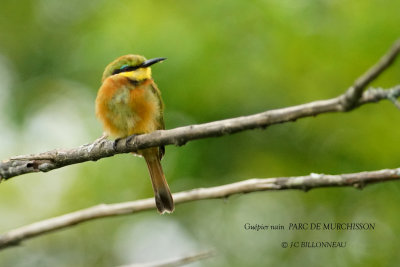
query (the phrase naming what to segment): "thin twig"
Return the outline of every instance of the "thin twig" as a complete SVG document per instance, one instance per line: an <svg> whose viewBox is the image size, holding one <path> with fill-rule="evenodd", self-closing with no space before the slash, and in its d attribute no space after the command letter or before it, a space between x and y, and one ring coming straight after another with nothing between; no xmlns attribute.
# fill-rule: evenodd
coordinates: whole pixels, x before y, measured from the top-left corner
<svg viewBox="0 0 400 267"><path fill-rule="evenodd" d="M174 202L178 204L199 200L208 199L224 198L236 194L247 193L261 191L296 189L307 191L314 188L352 186L356 188L362 188L368 184L396 180L400 180L400 168L396 169L387 169L375 171L335 175L317 174L312 173L306 176L259 179L251 179L225 185L207 188L201 188L177 193L173 194ZM22 241L47 233L62 229L88 221L100 218L130 214L153 209L155 208L154 198L150 198L129 202L110 204L103 204L34 223L12 230L0 235L0 249L19 244Z"/></svg>

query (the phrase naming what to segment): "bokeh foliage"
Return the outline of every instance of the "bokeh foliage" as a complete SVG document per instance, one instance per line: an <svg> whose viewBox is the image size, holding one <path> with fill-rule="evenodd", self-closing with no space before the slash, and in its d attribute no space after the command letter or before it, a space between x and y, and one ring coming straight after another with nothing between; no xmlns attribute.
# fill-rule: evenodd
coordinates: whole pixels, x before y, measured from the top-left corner
<svg viewBox="0 0 400 267"><path fill-rule="evenodd" d="M0 0L0 156L5 159L13 155L77 146L94 140L103 132L94 115L94 103L102 72L107 63L122 54L135 53L148 57L167 57L168 61L153 67L154 77L161 90L166 107L165 120L168 128L249 114L335 96L343 92L353 81L379 58L398 36L400 1L345 1L341 0L293 1L252 0L221 1L110 1ZM155 211L92 222L28 241L24 246L1 251L0 266L112 266L126 263L166 259L214 247L219 256L198 265L211 266L270 266L309 265L364 266L399 265L400 233L398 205L400 188L399 183L384 183L360 191L350 188L332 188L313 190L307 193L294 191L261 193L232 197L226 200L211 200L179 205L173 215L159 216ZM192 142L182 147L168 147L162 164L173 192L217 185L255 177L273 177L319 173L340 173L398 167L398 138L400 114L389 101L365 106L346 114L330 114L225 137ZM20 176L0 185L0 232L39 220L101 203L111 203L149 197L153 195L144 161L128 155L121 155L94 163L85 163L50 172ZM252 232L243 230L244 223L287 225L291 222L371 222L376 223L376 230L367 232L347 231L343 232L287 231ZM281 249L281 241L347 241L346 249ZM399 62L380 77L373 85L387 87L399 84Z"/></svg>

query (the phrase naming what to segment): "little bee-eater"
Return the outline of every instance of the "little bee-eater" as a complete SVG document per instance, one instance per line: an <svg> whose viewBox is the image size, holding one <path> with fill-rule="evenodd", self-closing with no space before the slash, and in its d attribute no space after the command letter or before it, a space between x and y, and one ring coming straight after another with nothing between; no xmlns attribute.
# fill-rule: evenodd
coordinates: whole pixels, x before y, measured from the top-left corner
<svg viewBox="0 0 400 267"><path fill-rule="evenodd" d="M142 56L136 55L126 55L118 58L109 64L104 71L102 78L102 84L98 92L96 100L96 115L102 123L106 135L119 139L127 137L131 135L149 133L156 130L165 129L163 118L163 104L160 91L152 79L150 66L158 62L165 60L167 58L156 58L148 60ZM168 185L166 181L160 161L164 154L165 149L162 145L161 147L150 148L137 151L137 154L143 156L146 161L148 167L155 196L155 200L157 208L160 213L171 212L174 210L174 203Z"/></svg>

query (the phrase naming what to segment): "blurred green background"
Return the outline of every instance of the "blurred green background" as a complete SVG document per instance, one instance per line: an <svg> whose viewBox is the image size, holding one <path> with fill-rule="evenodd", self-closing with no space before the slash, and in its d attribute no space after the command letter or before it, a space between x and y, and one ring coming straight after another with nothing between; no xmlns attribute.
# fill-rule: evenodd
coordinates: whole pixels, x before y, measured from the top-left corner
<svg viewBox="0 0 400 267"><path fill-rule="evenodd" d="M399 19L400 1L348 1L338 0L298 1L246 0L194 1L110 1L0 0L0 160L14 155L41 152L57 148L72 148L92 141L101 135L102 129L94 114L94 102L104 67L118 56L131 53L154 57L168 57L167 61L153 67L153 76L160 88L166 105L165 121L168 128L228 118L337 96L378 59L399 36ZM265 192L230 197L226 200L208 200L179 205L172 215L161 216L154 210L130 216L98 220L30 240L17 247L0 251L0 266L113 266L130 263L168 259L212 248L216 250L217 256L192 266L371 266L400 264L400 217L399 213L400 185L392 182L370 186L361 191L350 188L331 188L312 190L306 193L295 191ZM398 146L400 112L388 101L377 104L369 104L346 114L330 114L234 135L191 142L182 147L168 146L162 163L173 193L199 187L209 187L256 177L261 178L304 175L312 172L336 174L399 167ZM112 158L72 166L46 173L28 174L0 184L0 233L33 222L98 204L128 201L153 196L145 161L131 155L119 155ZM376 224L375 231L260 231L245 231L243 225L247 223L268 225L275 224L287 225L292 222L371 222ZM344 249L282 249L281 241L348 241ZM372 84L388 88L399 83L399 61Z"/></svg>

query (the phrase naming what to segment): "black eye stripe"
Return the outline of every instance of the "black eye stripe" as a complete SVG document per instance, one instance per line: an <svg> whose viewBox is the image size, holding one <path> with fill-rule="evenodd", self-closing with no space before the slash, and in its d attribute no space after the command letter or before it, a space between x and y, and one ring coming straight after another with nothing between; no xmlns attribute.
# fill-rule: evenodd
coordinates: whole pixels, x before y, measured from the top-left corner
<svg viewBox="0 0 400 267"><path fill-rule="evenodd" d="M127 66L121 69L117 69L112 72L112 75L117 74L122 72L126 72L135 70L141 67L141 65L137 65L139 66Z"/></svg>

